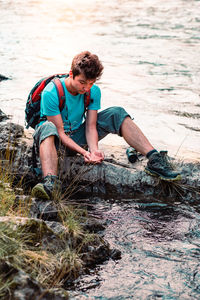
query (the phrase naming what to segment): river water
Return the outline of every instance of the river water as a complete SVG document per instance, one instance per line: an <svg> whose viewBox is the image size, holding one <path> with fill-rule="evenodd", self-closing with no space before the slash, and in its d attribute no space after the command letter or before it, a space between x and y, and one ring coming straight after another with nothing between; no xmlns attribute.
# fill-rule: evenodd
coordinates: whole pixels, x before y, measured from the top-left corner
<svg viewBox="0 0 200 300"><path fill-rule="evenodd" d="M31 0L0 0L0 73L12 79L0 82L0 108L7 114L11 115L14 121L23 125L25 103L29 91L38 79L49 74L68 72L73 56L83 50L89 50L97 54L103 62L105 70L99 84L102 91L102 109L116 104L124 106L157 149L168 149L170 154L181 159L199 161L200 157L199 151L200 143L199 109L200 79L199 75L200 47L200 1L190 0L108 0ZM103 201L95 202L96 213L108 222L105 236L113 246L122 251L122 258L119 262L110 261L84 279L74 297L80 299L199 299L200 286L199 235L199 221L200 217L198 204L189 205L152 199L125 201ZM119 137L110 136L105 139L104 144L125 144Z"/></svg>
<svg viewBox="0 0 200 300"><path fill-rule="evenodd" d="M68 72L73 56L83 50L87 49L97 54L103 62L105 69L103 77L99 83L102 91L102 108L114 105L120 105L124 106L157 149L168 149L170 154L185 159L200 160L199 149L200 144L199 109L200 78L199 74L200 48L200 1L190 0L108 0L54 0L0 0L0 62L1 68L0 73L13 79L1 82L0 97L2 110L13 116L15 121L24 124L24 109L27 96L30 89L40 77L59 72ZM110 136L103 143L125 144L122 139Z"/></svg>
<svg viewBox="0 0 200 300"><path fill-rule="evenodd" d="M122 258L117 261L110 260L89 275L83 277L77 283L78 291L72 293L72 299L111 300L131 299L154 300L199 299L200 292L200 211L198 203L191 205L179 202L151 199L144 199L103 201L102 199L90 199L89 203L91 212L108 223L105 233L105 237L113 247L122 251Z"/></svg>
<svg viewBox="0 0 200 300"><path fill-rule="evenodd" d="M108 223L105 233L105 237L113 247L122 251L122 258L117 261L110 260L89 275L83 277L77 283L77 287L78 291L72 293L72 299L83 300L87 299L96 300L121 300L128 299L157 300L161 299L166 300L184 300L199 299L200 295L200 211L198 203L191 205L185 203L162 200L151 199L144 199L103 201L102 199L90 199L89 203L91 212Z"/></svg>

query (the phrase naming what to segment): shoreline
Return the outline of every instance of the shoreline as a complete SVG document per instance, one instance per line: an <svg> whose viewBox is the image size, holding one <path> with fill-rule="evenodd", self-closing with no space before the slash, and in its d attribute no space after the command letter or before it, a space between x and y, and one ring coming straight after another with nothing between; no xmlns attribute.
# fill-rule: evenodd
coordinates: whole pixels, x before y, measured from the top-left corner
<svg viewBox="0 0 200 300"><path fill-rule="evenodd" d="M113 155L116 160L122 163L132 165L134 166L134 164L129 163L126 154L126 150L129 146L122 138L115 135L110 134L110 135L99 142L99 148L104 151L105 155L105 158L108 159ZM159 146L158 151L161 150L166 149L168 152L169 156L170 156L181 162L189 163L193 163L195 164L200 162L200 153L186 149L187 148L181 148L177 151L176 147L167 145L164 148L163 145L157 145ZM32 135L34 131L33 129L26 129L25 127L24 132L24 139L28 141L30 146L31 146L32 140L33 140ZM114 140L116 140L116 144L115 145ZM177 155L173 155L176 154L177 152Z"/></svg>

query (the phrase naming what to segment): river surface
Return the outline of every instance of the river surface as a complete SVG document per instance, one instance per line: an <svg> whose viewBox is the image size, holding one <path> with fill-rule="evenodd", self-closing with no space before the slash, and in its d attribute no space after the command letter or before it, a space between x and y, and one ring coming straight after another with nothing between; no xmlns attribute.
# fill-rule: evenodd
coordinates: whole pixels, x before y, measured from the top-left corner
<svg viewBox="0 0 200 300"><path fill-rule="evenodd" d="M87 299L96 300L122 300L126 299L153 300L166 300L173 299L188 300L200 298L200 208L198 203L191 205L185 203L162 200L158 200L152 199L113 200L91 199L87 202L90 207L90 213L106 221L108 225L106 229L104 238L109 241L112 247L119 249L122 253L122 258L117 261L110 260L86 276L77 281L77 287L78 291L72 293L72 299L83 300Z"/></svg>
<svg viewBox="0 0 200 300"><path fill-rule="evenodd" d="M114 105L124 106L157 149L168 149L171 155L178 156L182 159L192 159L199 160L200 134L199 120L200 112L200 78L199 74L200 66L200 1L190 0L108 0L54 0L0 0L0 73L13 79L1 82L0 97L0 109L13 116L15 121L24 124L24 109L27 96L30 90L37 80L46 75L69 71L72 58L75 54L87 49L97 54L103 62L105 69L104 74L99 84L102 91L102 108ZM122 139L110 136L103 143L125 144Z"/></svg>
<svg viewBox="0 0 200 300"><path fill-rule="evenodd" d="M200 160L200 127L199 123L200 111L200 75L200 1L190 0L76 0L14 0L0 0L0 73L12 79L0 82L0 108L7 114L11 115L14 121L24 125L24 111L27 95L37 80L49 74L68 72L74 55L84 50L89 50L97 54L103 62L105 69L99 84L102 91L102 109L114 105L124 106L157 149L168 149L170 154L184 160ZM102 200L94 203L94 211L109 223L104 236L112 245L122 251L122 259L118 261L109 261L78 283L78 291L72 294L75 299L189 299L200 299L200 250L199 231L200 217L198 204L190 205L152 199L134 199L127 201L106 201ZM124 144L123 140L115 136L109 136L102 143L107 144Z"/></svg>

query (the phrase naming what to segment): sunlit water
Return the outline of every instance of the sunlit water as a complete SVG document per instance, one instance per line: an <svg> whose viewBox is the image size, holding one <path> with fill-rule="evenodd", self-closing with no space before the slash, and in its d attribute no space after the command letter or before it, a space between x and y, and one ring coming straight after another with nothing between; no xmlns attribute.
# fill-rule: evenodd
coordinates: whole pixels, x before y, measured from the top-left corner
<svg viewBox="0 0 200 300"><path fill-rule="evenodd" d="M200 159L199 93L200 79L199 75L200 47L200 1L188 0L163 1L159 0L57 0L27 0L0 0L0 73L13 79L0 82L0 107L4 112L13 116L13 120L23 125L25 104L28 93L37 80L44 76L59 72L68 72L73 56L83 50L89 50L99 55L105 67L104 75L99 83L102 91L102 108L114 105L123 105L158 149L168 149L171 154L186 159ZM200 275L199 206L155 200L138 200L134 199L130 202L110 202L101 200L95 207L97 213L109 223L104 236L114 246L122 251L122 259L117 262L111 260L97 270L93 274L83 278L83 282L78 285L79 291L73 295L78 299L199 299ZM123 144L122 139L112 136L105 139L104 143Z"/></svg>
<svg viewBox="0 0 200 300"><path fill-rule="evenodd" d="M74 55L86 49L98 54L105 67L105 71L100 83L102 91L102 108L113 105L121 105L125 107L152 142L157 149L168 149L173 156L177 154L182 158L187 159L192 158L199 159L200 134L199 119L199 93L200 79L199 74L200 48L200 1L188 0L163 1L159 0L73 0L37 0L33 1L17 0L13 1L5 0L0 0L0 55L1 73L12 78L9 82L1 82L0 98L1 102L1 107L6 113L14 115L14 121L24 124L24 108L28 92L38 79L49 74L68 71ZM121 144L124 142L119 138L108 137L104 143L114 143Z"/></svg>

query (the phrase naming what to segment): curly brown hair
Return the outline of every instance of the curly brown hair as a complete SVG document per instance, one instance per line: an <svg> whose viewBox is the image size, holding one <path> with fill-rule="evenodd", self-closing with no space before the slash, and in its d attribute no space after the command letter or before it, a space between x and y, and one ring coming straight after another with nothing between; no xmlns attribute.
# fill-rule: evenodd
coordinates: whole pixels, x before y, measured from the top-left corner
<svg viewBox="0 0 200 300"><path fill-rule="evenodd" d="M103 68L104 68L97 55L93 54L88 51L85 51L78 54L73 58L71 68L73 76L73 78L74 78L79 75L82 74L84 75L86 79L95 79L95 80L100 78L103 72Z"/></svg>

